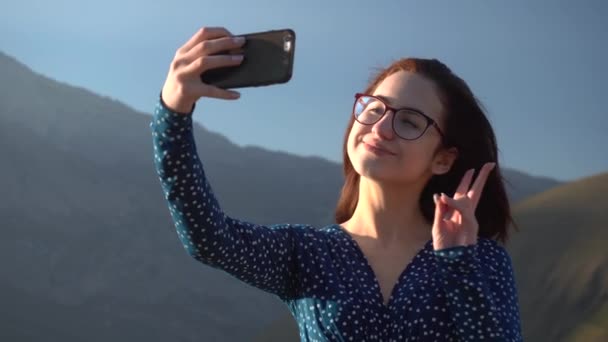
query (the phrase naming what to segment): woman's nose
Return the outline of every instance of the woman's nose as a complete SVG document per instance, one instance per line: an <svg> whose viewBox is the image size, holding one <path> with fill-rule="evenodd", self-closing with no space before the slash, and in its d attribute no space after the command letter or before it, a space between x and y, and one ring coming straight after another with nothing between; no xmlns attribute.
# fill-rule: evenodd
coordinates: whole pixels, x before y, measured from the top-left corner
<svg viewBox="0 0 608 342"><path fill-rule="evenodd" d="M392 124L393 117L394 113L389 109L380 119L379 121L375 123L372 127L372 132L376 133L377 135L381 136L386 139L392 139L394 135Z"/></svg>

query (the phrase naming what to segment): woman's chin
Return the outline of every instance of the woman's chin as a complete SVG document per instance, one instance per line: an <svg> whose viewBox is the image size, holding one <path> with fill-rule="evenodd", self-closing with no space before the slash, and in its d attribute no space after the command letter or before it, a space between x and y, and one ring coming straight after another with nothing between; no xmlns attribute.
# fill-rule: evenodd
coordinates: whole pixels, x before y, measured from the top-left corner
<svg viewBox="0 0 608 342"><path fill-rule="evenodd" d="M353 166L359 175L366 178L377 181L390 181L394 176L394 170L385 163L372 160L363 160L357 166L353 165Z"/></svg>
<svg viewBox="0 0 608 342"><path fill-rule="evenodd" d="M398 165L394 163L389 163L372 159L363 158L356 161L358 163L352 163L355 170L360 176L379 183L410 183L416 179L414 175L409 173L413 170L404 169L402 165Z"/></svg>

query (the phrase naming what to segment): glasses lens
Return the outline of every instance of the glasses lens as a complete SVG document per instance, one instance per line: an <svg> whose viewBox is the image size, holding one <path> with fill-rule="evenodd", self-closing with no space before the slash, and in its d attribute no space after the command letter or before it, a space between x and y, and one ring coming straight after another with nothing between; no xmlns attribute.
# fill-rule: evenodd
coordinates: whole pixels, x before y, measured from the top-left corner
<svg viewBox="0 0 608 342"><path fill-rule="evenodd" d="M401 110L396 113L394 120L394 124L395 132L400 136L405 139L415 139L421 136L424 132L427 127L427 122L426 118L419 113L414 111L406 110Z"/></svg>
<svg viewBox="0 0 608 342"><path fill-rule="evenodd" d="M378 121L383 114L385 109L384 104L380 101L372 97L368 96L361 96L356 100L354 108L354 113L356 120L364 124L372 124Z"/></svg>

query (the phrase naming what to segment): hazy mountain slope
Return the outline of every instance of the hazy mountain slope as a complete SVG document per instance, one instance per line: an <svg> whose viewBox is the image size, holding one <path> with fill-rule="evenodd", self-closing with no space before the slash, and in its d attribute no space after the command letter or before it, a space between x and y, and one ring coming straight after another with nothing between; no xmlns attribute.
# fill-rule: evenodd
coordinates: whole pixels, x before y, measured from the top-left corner
<svg viewBox="0 0 608 342"><path fill-rule="evenodd" d="M605 197L608 190L608 172L557 187L532 197L515 206L516 218L522 226L522 232L515 237L510 246L510 250L515 264L522 305L522 315L525 322L525 336L532 341L553 341L562 340L575 329L582 329L587 324L600 321L606 322L606 303L608 303L608 255L606 247L608 243L608 202ZM604 325L603 330L604 336L608 331L608 326Z"/></svg>

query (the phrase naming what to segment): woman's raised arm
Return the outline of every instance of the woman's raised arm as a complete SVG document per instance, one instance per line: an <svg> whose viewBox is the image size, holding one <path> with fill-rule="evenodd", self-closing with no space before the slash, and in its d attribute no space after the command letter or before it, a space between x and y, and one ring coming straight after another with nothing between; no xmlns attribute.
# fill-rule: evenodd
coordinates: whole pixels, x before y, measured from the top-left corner
<svg viewBox="0 0 608 342"><path fill-rule="evenodd" d="M296 295L300 272L298 267L301 263L303 244L315 236L315 230L313 226L288 224L265 226L245 222L229 217L223 212L206 177L198 155L192 128L192 115L196 100L203 96L222 98L236 98L232 92L203 84L199 76L204 69L235 63L225 56L208 56L207 54L238 44L226 40L230 34L225 29L213 28L200 30L186 45L179 49L155 108L153 120L150 124L153 137L155 167L179 238L189 254L200 262L225 271L251 285L286 299Z"/></svg>

